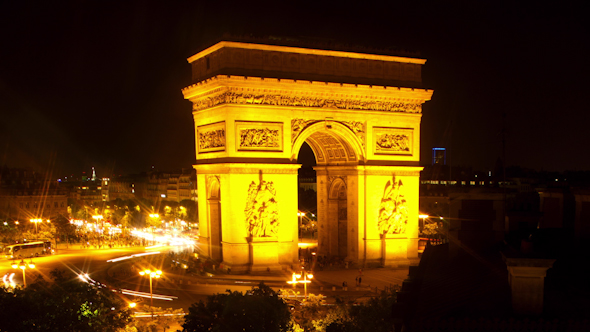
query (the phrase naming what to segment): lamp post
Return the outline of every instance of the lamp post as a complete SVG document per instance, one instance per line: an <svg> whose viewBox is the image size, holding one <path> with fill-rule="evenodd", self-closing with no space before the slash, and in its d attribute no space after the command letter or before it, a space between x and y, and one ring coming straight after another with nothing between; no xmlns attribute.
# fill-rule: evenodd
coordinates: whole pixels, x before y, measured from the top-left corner
<svg viewBox="0 0 590 332"><path fill-rule="evenodd" d="M33 269L35 268L35 264L32 262L32 258L31 260L28 264L24 262L24 258L20 263L13 262L11 266L15 269L21 268L23 275L23 284L25 288L26 286L26 277L25 270L28 268Z"/></svg>
<svg viewBox="0 0 590 332"><path fill-rule="evenodd" d="M298 212L297 214L299 217L299 225L298 230L299 236L301 239L301 232L302 222L302 218L306 215L305 212Z"/></svg>
<svg viewBox="0 0 590 332"><path fill-rule="evenodd" d="M42 222L43 220L40 218L36 218L34 219L30 219L31 222L35 224L35 228L36 232L35 231L36 237L37 239L38 237L38 228L37 224Z"/></svg>
<svg viewBox="0 0 590 332"><path fill-rule="evenodd" d="M155 278L160 278L162 274L162 271L158 270L154 271L147 269L138 273L142 276L149 276L150 284L150 305L152 308L152 313L151 315L153 320L153 298L152 279Z"/></svg>
<svg viewBox="0 0 590 332"><path fill-rule="evenodd" d="M425 224L425 219L429 218L431 216L424 214L419 214L419 218L422 220L422 224L420 225L421 227L421 231L423 231Z"/></svg>
<svg viewBox="0 0 590 332"><path fill-rule="evenodd" d="M303 283L304 285L304 291L305 299L307 299L307 284L312 282L310 281L312 280L308 280L313 278L313 274L302 271L303 272L299 274L295 273L292 274L292 280L286 282L293 285L295 285L294 286L299 283ZM302 278L303 276L303 280L298 280Z"/></svg>

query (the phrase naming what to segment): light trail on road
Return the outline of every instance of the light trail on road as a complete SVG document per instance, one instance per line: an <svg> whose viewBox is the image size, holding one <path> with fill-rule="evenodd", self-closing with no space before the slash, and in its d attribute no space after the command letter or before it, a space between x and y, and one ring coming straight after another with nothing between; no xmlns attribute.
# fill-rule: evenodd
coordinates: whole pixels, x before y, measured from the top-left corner
<svg viewBox="0 0 590 332"><path fill-rule="evenodd" d="M147 293L125 289L120 290L122 294L131 295L139 297L150 298L150 293ZM162 300L173 301L174 299L178 299L178 297L158 294L153 294L153 298Z"/></svg>
<svg viewBox="0 0 590 332"><path fill-rule="evenodd" d="M5 274L3 278L3 281L6 288L10 288L10 287L14 288L16 285L16 284L13 279L15 275L15 273L11 273L9 274Z"/></svg>
<svg viewBox="0 0 590 332"><path fill-rule="evenodd" d="M132 295L138 297L150 298L169 301L173 301L175 299L179 297L160 294L152 294L144 292L135 291L127 289L116 289L118 290L113 289L113 292L119 292L126 295ZM100 287L109 287L97 281L91 278L90 278L88 274L79 274L78 276L80 280L89 283L96 285Z"/></svg>
<svg viewBox="0 0 590 332"><path fill-rule="evenodd" d="M107 262L116 262L133 258L140 257L148 255L160 254L159 250L158 252L149 252L131 255L129 256L123 256L118 258L112 259L107 260Z"/></svg>

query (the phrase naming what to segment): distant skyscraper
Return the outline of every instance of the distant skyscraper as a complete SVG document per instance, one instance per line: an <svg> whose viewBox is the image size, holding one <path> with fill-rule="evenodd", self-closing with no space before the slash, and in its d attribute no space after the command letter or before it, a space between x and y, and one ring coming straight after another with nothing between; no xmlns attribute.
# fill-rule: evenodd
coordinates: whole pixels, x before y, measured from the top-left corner
<svg viewBox="0 0 590 332"><path fill-rule="evenodd" d="M96 181L96 176L95 169L96 168L92 167L92 181Z"/></svg>
<svg viewBox="0 0 590 332"><path fill-rule="evenodd" d="M432 151L432 164L435 165L446 165L446 148L433 148Z"/></svg>

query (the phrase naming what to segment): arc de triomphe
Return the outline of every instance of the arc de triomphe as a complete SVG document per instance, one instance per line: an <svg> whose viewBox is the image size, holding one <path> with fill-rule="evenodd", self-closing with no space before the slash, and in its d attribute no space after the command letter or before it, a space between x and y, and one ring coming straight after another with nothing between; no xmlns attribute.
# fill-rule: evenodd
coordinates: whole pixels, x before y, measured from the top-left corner
<svg viewBox="0 0 590 332"><path fill-rule="evenodd" d="M337 256L362 265L376 263L386 266L405 265L417 262L418 232L420 127L422 104L431 98L432 90L421 88L421 67L427 60L409 57L392 56L223 41L187 59L192 67L193 84L183 90L184 97L193 103L196 143L196 166L199 203L200 245L204 253L236 271L278 270L298 263L297 157L302 143L307 142L313 151L317 162L318 228L318 255Z"/></svg>

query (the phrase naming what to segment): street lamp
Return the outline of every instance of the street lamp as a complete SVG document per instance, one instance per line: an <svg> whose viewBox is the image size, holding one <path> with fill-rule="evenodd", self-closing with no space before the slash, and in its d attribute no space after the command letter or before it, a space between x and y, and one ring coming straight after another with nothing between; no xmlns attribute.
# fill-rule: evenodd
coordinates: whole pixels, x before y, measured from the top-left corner
<svg viewBox="0 0 590 332"><path fill-rule="evenodd" d="M422 220L422 224L420 225L421 230L423 230L425 223L425 219L427 219L431 216L424 214L419 214L419 220L420 218Z"/></svg>
<svg viewBox="0 0 590 332"><path fill-rule="evenodd" d="M297 214L299 217L299 237L301 237L302 218L307 214L304 212L298 212Z"/></svg>
<svg viewBox="0 0 590 332"><path fill-rule="evenodd" d="M31 260L28 264L24 262L24 258L20 263L13 262L11 266L12 266L13 269L18 269L19 267L22 271L23 275L23 284L25 288L26 286L26 279L25 270L28 268L33 269L35 268L35 264L32 262L32 258Z"/></svg>
<svg viewBox="0 0 590 332"><path fill-rule="evenodd" d="M38 228L37 224L42 222L43 220L40 218L36 218L34 219L30 219L31 222L35 224L36 236L38 239Z"/></svg>
<svg viewBox="0 0 590 332"><path fill-rule="evenodd" d="M160 278L162 274L162 271L158 270L154 271L147 269L138 273L142 276L149 276L150 284L150 305L152 308L152 320L153 318L153 298L152 279L155 278Z"/></svg>
<svg viewBox="0 0 590 332"><path fill-rule="evenodd" d="M292 280L286 282L295 286L295 285L299 283L303 283L304 285L304 289L305 299L307 299L307 284L312 282L310 281L312 280L308 280L313 278L313 274L302 271L303 272L299 274L295 273L292 274ZM303 276L303 280L298 280L302 278Z"/></svg>

